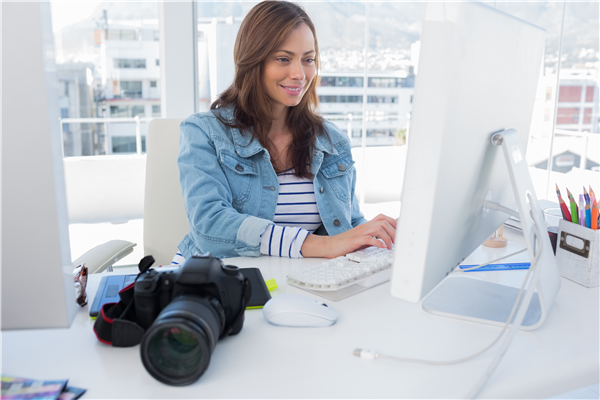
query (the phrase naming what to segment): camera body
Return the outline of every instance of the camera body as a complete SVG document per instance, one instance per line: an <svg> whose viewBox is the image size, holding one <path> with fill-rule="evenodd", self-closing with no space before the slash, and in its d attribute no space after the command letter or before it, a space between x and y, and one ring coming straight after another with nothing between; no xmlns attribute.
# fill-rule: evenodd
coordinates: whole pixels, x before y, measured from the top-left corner
<svg viewBox="0 0 600 400"><path fill-rule="evenodd" d="M152 268L138 277L134 288L135 306L137 323L145 330L149 328L163 309L177 297L187 295L206 297L214 304L215 300L219 303L221 307L215 307L222 318L221 334L219 338L239 333L243 327L244 318L236 318L245 310L244 297L244 292L250 290L250 286L246 284L243 276L237 267L223 264L219 258L210 257L192 256L176 271L170 271L160 272Z"/></svg>

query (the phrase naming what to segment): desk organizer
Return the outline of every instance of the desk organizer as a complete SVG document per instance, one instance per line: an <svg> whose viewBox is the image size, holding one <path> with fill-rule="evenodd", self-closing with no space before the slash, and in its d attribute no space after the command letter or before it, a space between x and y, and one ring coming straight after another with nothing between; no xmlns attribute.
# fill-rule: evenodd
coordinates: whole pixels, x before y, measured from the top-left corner
<svg viewBox="0 0 600 400"><path fill-rule="evenodd" d="M563 220L559 221L558 243L556 251L556 260L561 276L589 288L599 286L600 272L599 274L600 230L593 230L589 228Z"/></svg>

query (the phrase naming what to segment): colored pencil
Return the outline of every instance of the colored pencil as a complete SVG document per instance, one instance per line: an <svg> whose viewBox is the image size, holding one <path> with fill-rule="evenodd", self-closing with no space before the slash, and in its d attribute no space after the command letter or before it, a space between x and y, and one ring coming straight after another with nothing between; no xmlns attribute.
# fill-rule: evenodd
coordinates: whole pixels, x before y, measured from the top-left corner
<svg viewBox="0 0 600 400"><path fill-rule="evenodd" d="M590 197L585 187L583 187L585 201L587 205L588 204L590 203Z"/></svg>
<svg viewBox="0 0 600 400"><path fill-rule="evenodd" d="M560 191L557 185L556 183L556 191L558 198L561 210L563 215L563 219L568 220L566 221L572 222L571 216L565 202L564 201L561 196Z"/></svg>
<svg viewBox="0 0 600 400"><path fill-rule="evenodd" d="M599 212L599 206L595 198L591 196L591 199L594 198L591 213L591 219L592 223L591 224L591 229L596 230L598 229L598 223L597 223Z"/></svg>
<svg viewBox="0 0 600 400"><path fill-rule="evenodd" d="M595 194L592 188L591 189L591 185L589 185L589 191L590 201L591 203L591 199L592 197L596 198Z"/></svg>
<svg viewBox="0 0 600 400"><path fill-rule="evenodd" d="M586 226L589 228L591 228L591 215L590 204L586 204L585 206L586 222Z"/></svg>
<svg viewBox="0 0 600 400"><path fill-rule="evenodd" d="M571 214L572 222L576 224L578 224L578 214L579 214L577 205L573 196L571 192L566 188L568 195L568 196L570 203Z"/></svg>
<svg viewBox="0 0 600 400"><path fill-rule="evenodd" d="M579 197L579 224L583 226L586 226L585 211L585 202L582 194L580 194Z"/></svg>

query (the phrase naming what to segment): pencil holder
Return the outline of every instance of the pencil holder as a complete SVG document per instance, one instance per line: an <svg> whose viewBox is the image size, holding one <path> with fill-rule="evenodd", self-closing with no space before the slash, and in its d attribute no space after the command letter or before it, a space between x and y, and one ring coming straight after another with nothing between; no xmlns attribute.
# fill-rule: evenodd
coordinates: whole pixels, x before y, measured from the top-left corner
<svg viewBox="0 0 600 400"><path fill-rule="evenodd" d="M556 260L561 276L589 288L599 286L600 272L599 274L600 231L592 229L563 220L560 220L559 224L558 243L556 251Z"/></svg>

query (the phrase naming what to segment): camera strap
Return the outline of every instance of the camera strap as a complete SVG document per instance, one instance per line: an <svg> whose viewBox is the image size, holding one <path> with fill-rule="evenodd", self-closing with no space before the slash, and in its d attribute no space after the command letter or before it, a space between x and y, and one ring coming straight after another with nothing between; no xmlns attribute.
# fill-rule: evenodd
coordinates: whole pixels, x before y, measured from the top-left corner
<svg viewBox="0 0 600 400"><path fill-rule="evenodd" d="M134 292L135 282L119 291L120 302L116 303L108 303L103 305L100 310L100 313L94 324L94 331L99 341L105 344L115 347L131 347L141 343L145 330L136 323ZM250 281L244 277L242 288L242 302L243 304L239 313L227 329L223 331L220 338L227 336L231 331L233 326L237 326L237 323L244 318L246 308L250 300L252 292ZM140 271L139 276L149 270L155 260L152 256L146 256L140 262L138 266Z"/></svg>
<svg viewBox="0 0 600 400"><path fill-rule="evenodd" d="M100 313L94 324L94 331L99 341L105 344L117 347L131 347L140 343L145 330L136 323L134 296L134 282L121 290L119 293L120 301L117 303L108 303L103 305L100 310ZM138 266L140 271L139 276L147 271L154 262L153 256L146 256L140 262Z"/></svg>
<svg viewBox="0 0 600 400"><path fill-rule="evenodd" d="M232 327L236 326L239 321L244 319L245 314L245 310L251 298L252 290L250 282L248 278L244 278L243 282L242 291L242 297L243 297L242 301L243 303L240 312L236 317L233 322L226 331L224 330L219 339L221 339L228 335L232 331Z"/></svg>

